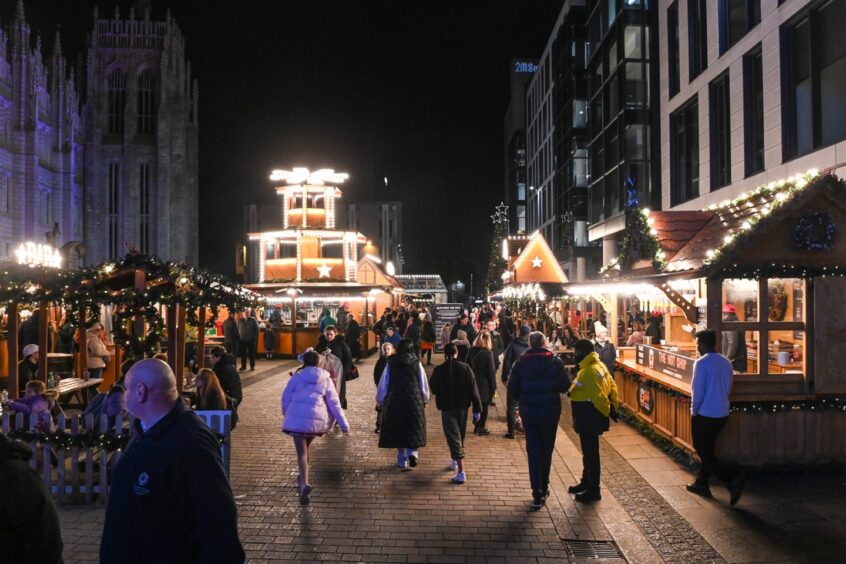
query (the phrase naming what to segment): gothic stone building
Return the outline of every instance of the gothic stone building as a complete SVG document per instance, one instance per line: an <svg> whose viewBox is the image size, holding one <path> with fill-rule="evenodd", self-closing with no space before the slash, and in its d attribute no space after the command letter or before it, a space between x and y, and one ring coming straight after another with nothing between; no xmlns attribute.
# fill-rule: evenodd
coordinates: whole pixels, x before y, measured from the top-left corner
<svg viewBox="0 0 846 564"><path fill-rule="evenodd" d="M61 51L61 41L57 33L52 55L44 62L40 40L33 45L21 2L7 31L0 31L0 260L13 258L15 247L23 241L48 242L58 247L71 246L83 250L85 264L122 257L130 247L158 257L196 262L198 249L197 142L197 87L185 58L185 44L180 30L168 13L165 21L152 21L147 10L140 19L132 10L126 20L117 11L112 19L99 19L95 13L85 72L85 101L77 93L73 69L69 70Z"/></svg>

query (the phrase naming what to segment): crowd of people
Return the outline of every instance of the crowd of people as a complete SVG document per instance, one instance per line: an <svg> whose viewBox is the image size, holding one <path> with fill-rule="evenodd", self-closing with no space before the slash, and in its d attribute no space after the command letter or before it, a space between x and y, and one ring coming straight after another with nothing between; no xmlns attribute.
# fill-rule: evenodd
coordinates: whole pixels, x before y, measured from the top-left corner
<svg viewBox="0 0 846 564"><path fill-rule="evenodd" d="M568 490L578 502L591 503L601 499L600 437L617 417L619 402L614 376L616 354L602 319L593 322L593 339L581 338L574 326L554 326L546 333L512 318L510 312L486 306L478 311L462 312L454 326L437 331L429 312L411 307L385 311L374 329L381 341L374 371L377 445L396 453L396 466L406 472L421 464L421 453L427 444L427 405L433 395L450 455L451 482L458 485L468 482L466 428L470 417L478 437L488 436L489 408L498 400L497 385L502 383L505 395L506 440L525 434L532 509L542 509L550 493L550 473L562 408L561 394L568 394L574 429L582 450L583 474ZM195 378L195 391L188 400L178 392L172 368L160 357L124 363L120 380L91 403L92 414L113 418L131 413L132 438L111 471L111 486L100 550L101 562L135 562L141 554L146 561L169 562L204 561L243 562L245 555L238 536L235 499L222 464L217 437L192 409L232 411L234 416L244 397L235 353L243 351L238 322L253 326L248 334L258 336L256 317L248 315L226 320L235 322L237 340L211 350L212 368L200 369ZM310 450L315 439L337 428L346 436L351 431L347 416L346 383L358 378L357 353L343 333L357 330L349 316L341 330L327 310L320 340L298 357L302 365L290 376L281 398L282 431L293 438L297 458L299 502L307 505L312 495ZM735 505L742 494L743 482L716 458L715 440L727 420L733 372L731 362L716 352L716 335L712 330L695 333L700 355L694 366L691 412L694 445L702 461L700 473L687 490L708 497L712 474L724 481ZM41 501L40 510L22 513L20 534L0 529L0 539L7 539L14 561L27 562L36 538L44 554L61 554L61 538L50 494L27 461L31 454L25 444L0 436L0 499L4 502L25 494ZM44 417L44 431L49 431L55 398L41 381L27 381L24 397L9 404L15 410ZM439 335L445 356L428 377L426 369ZM572 351L572 366L567 366L558 348L562 344ZM241 370L252 359L249 340L246 356L241 356Z"/></svg>

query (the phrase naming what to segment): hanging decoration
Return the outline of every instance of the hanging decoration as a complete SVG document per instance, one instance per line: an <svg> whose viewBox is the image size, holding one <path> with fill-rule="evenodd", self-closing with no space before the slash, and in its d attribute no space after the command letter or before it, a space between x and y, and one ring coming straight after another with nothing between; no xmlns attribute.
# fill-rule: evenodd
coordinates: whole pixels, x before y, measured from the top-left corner
<svg viewBox="0 0 846 564"><path fill-rule="evenodd" d="M838 229L831 214L817 211L812 211L800 218L794 227L792 238L796 249L804 251L821 251L830 252L834 250L834 242Z"/></svg>
<svg viewBox="0 0 846 564"><path fill-rule="evenodd" d="M485 282L485 292L487 296L501 286L503 282L502 275L507 266L507 257L503 257L503 241L507 238L509 222L508 215L508 206L502 202L496 208L495 212L491 217L493 229L489 267Z"/></svg>

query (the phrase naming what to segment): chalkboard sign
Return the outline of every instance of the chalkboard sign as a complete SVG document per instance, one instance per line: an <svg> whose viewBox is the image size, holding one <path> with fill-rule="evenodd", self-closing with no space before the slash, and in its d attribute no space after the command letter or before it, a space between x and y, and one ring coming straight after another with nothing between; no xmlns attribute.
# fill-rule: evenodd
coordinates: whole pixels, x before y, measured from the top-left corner
<svg viewBox="0 0 846 564"><path fill-rule="evenodd" d="M692 382L694 359L684 355L645 345L637 345L637 356L636 361L638 365L644 366L661 373L670 376L688 384Z"/></svg>

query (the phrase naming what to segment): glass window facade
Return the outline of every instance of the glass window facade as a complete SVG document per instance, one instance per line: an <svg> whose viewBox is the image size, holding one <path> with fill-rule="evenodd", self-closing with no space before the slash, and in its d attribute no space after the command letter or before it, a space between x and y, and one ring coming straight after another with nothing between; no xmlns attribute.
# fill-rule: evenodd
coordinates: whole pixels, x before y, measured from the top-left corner
<svg viewBox="0 0 846 564"><path fill-rule="evenodd" d="M763 78L762 51L760 44L744 57L743 63L744 85L744 131L745 175L750 176L764 170L764 143Z"/></svg>
<svg viewBox="0 0 846 564"><path fill-rule="evenodd" d="M674 206L699 196L699 138L698 115L698 97L695 97L671 115L670 122L671 178L671 205Z"/></svg>
<svg viewBox="0 0 846 564"><path fill-rule="evenodd" d="M788 160L824 146L846 139L846 107L842 102L843 94L846 90L846 43L839 34L846 28L846 0L830 0L814 5L782 28L782 69L786 103L783 107L784 160Z"/></svg>
<svg viewBox="0 0 846 564"><path fill-rule="evenodd" d="M734 45L760 22L761 17L760 0L719 0L720 46L720 54L724 53Z"/></svg>
<svg viewBox="0 0 846 564"><path fill-rule="evenodd" d="M688 0L688 26L689 80L692 80L707 68L707 7L709 0Z"/></svg>
<svg viewBox="0 0 846 564"><path fill-rule="evenodd" d="M728 185L731 181L731 135L729 78L727 71L709 84L710 109L709 113L710 119L710 151L711 173L710 185L712 190Z"/></svg>
<svg viewBox="0 0 846 564"><path fill-rule="evenodd" d="M680 66L679 43L679 31L678 8L677 2L673 2L667 10L667 31L668 53L669 93L671 98L680 91Z"/></svg>

